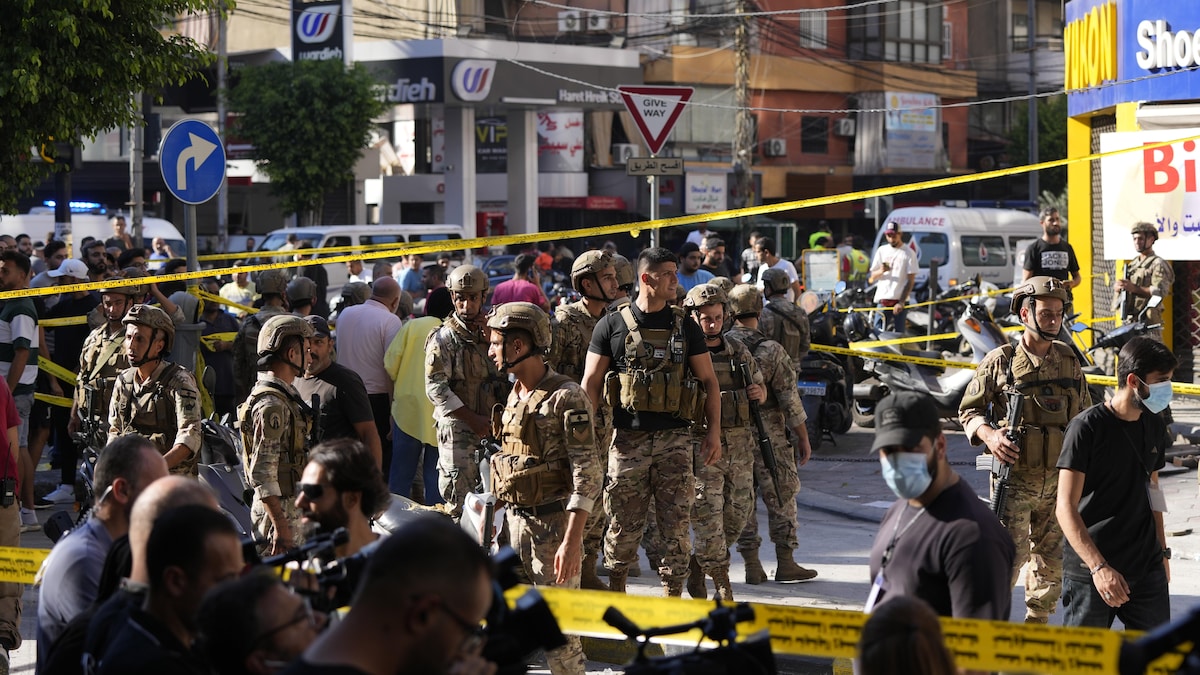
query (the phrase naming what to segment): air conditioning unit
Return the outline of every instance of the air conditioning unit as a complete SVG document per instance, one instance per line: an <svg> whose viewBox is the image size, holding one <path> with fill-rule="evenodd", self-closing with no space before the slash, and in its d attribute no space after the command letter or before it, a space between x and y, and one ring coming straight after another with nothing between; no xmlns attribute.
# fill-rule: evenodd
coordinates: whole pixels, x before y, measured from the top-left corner
<svg viewBox="0 0 1200 675"><path fill-rule="evenodd" d="M834 129L834 134L838 136L850 137L856 135L856 119L847 117L835 120Z"/></svg>
<svg viewBox="0 0 1200 675"><path fill-rule="evenodd" d="M577 10L567 10L558 12L558 33L578 32L583 29L583 17L581 12Z"/></svg>
<svg viewBox="0 0 1200 675"><path fill-rule="evenodd" d="M599 13L588 13L586 19L586 31L608 31L610 24L610 15Z"/></svg>
<svg viewBox="0 0 1200 675"><path fill-rule="evenodd" d="M636 157L637 146L633 144L618 143L612 145L612 156L614 165L626 165L630 158Z"/></svg>
<svg viewBox="0 0 1200 675"><path fill-rule="evenodd" d="M785 157L787 154L787 144L786 139L778 138L771 138L764 141L763 151L765 156L770 157Z"/></svg>

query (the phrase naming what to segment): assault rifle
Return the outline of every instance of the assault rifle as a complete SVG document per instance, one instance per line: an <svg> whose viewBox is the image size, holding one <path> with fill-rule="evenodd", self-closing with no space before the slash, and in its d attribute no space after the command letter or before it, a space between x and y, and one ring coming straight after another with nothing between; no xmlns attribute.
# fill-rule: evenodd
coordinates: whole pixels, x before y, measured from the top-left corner
<svg viewBox="0 0 1200 675"><path fill-rule="evenodd" d="M1008 490L1010 486L1012 465L1004 462L998 457L993 454L991 471L996 478L991 506L992 512L1003 522ZM1018 391L1013 391L1008 394L1008 405L1006 417L1006 427L1004 431L1005 437L1020 448L1024 440L1024 433L1020 428L1023 406L1025 395Z"/></svg>
<svg viewBox="0 0 1200 675"><path fill-rule="evenodd" d="M75 438L80 444L98 450L106 445L108 429L102 422L106 416L102 410L102 404L100 392L94 385L83 385L84 399L83 409L79 410L81 425L81 434Z"/></svg>
<svg viewBox="0 0 1200 675"><path fill-rule="evenodd" d="M748 397L750 417L754 423L757 437L757 442L763 457L763 462L771 476L777 500L782 503L783 499L780 487L777 461L771 441L765 427L758 401ZM752 382L748 364L743 363L738 366L743 381L743 385L748 387Z"/></svg>

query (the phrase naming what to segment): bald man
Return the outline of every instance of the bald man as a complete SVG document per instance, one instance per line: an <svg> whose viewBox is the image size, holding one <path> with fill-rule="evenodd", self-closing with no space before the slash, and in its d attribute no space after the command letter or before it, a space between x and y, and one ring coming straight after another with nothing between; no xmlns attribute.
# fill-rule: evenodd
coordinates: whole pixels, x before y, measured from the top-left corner
<svg viewBox="0 0 1200 675"><path fill-rule="evenodd" d="M345 308L337 319L337 351L339 363L360 375L367 392L381 445L389 445L391 396L394 384L384 364L384 356L394 337L401 330L402 322L395 312L400 302L400 286L393 278L386 276L376 279L372 288L372 295L365 303ZM383 475L389 475L391 452L384 452L381 458Z"/></svg>

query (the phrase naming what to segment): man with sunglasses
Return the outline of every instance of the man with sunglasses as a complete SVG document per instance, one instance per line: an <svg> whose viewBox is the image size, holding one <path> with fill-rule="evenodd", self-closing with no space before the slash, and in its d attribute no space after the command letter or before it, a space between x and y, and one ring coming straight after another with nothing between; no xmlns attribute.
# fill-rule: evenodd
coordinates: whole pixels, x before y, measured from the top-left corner
<svg viewBox="0 0 1200 675"><path fill-rule="evenodd" d="M37 611L37 628L39 661L44 662L49 646L57 639L65 625L96 600L103 566L108 549L114 540L127 534L134 500L154 481L167 475L167 464L156 447L142 436L131 434L117 439L103 449L95 466L94 486L99 497L87 520L57 542L43 566Z"/></svg>
<svg viewBox="0 0 1200 675"><path fill-rule="evenodd" d="M1014 587L1027 560L1030 564L1025 579L1025 623L1047 623L1057 604L1062 588L1063 535L1055 516L1058 476L1056 467L1068 422L1091 404L1087 385L1073 349L1055 339L1070 305L1066 284L1056 278L1046 276L1029 278L1014 290L1012 300L1025 329L1017 346L1007 344L993 350L982 360L960 404L960 420L969 441L974 445L985 444L988 453L1012 467L1003 513L998 514L1016 544L1017 553L1011 575ZM1018 434L1024 441L1018 444L1010 438L1005 419L1011 398L1018 393L1023 395Z"/></svg>
<svg viewBox="0 0 1200 675"><path fill-rule="evenodd" d="M325 534L344 527L349 535L349 540L335 551L337 559L352 555L378 539L378 534L372 530L371 521L390 505L390 496L377 461L361 442L348 438L338 438L319 444L312 450L297 487L295 506L301 513L303 526L315 529L317 534Z"/></svg>
<svg viewBox="0 0 1200 675"><path fill-rule="evenodd" d="M493 675L497 667L480 656L485 638L481 624L492 603L491 563L481 547L460 528L441 516L425 515L408 522L381 542L370 559L346 617L317 638L297 662L283 672L287 675L371 675L420 674Z"/></svg>
<svg viewBox="0 0 1200 675"><path fill-rule="evenodd" d="M1008 621L1011 607L1010 578L1014 555L1012 538L949 463L944 433L936 404L930 395L917 392L895 392L878 403L872 453L879 455L884 480L898 498L885 515L870 552L869 567L873 583L864 609L869 613L880 603L897 596L915 596L929 603L940 616Z"/></svg>
<svg viewBox="0 0 1200 675"><path fill-rule="evenodd" d="M900 224L894 221L888 221L884 226L883 230L887 245L878 246L870 264L867 283L877 283L873 302L881 308L878 321L881 330L904 331L904 307L913 288L918 267L918 259L914 249L904 243Z"/></svg>

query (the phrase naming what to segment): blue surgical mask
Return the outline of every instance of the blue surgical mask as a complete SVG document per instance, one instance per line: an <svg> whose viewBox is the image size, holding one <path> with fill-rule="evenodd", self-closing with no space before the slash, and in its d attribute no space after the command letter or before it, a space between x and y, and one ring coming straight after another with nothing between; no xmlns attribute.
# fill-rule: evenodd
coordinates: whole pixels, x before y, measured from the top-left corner
<svg viewBox="0 0 1200 675"><path fill-rule="evenodd" d="M1166 408L1171 402L1173 397L1172 382L1168 381L1152 384L1147 384L1139 378L1139 381L1147 386L1148 390L1148 394L1144 399L1135 390L1135 393L1142 404L1149 412L1157 414Z"/></svg>
<svg viewBox="0 0 1200 675"><path fill-rule="evenodd" d="M926 454L914 452L896 452L889 454L884 454L881 458L882 472L884 480L896 495L903 499L913 499L924 493L929 487L933 479L928 467L928 458Z"/></svg>

